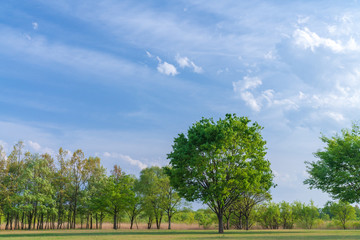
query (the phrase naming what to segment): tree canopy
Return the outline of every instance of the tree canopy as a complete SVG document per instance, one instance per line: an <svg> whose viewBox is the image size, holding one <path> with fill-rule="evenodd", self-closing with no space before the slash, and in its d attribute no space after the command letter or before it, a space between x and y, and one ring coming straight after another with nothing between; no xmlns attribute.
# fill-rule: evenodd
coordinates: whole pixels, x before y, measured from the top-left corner
<svg viewBox="0 0 360 240"><path fill-rule="evenodd" d="M170 161L170 166L167 171L172 184L182 197L189 201L200 200L216 213L219 223L219 233L223 233L223 224L222 220L224 211L242 194L250 190L260 192L267 192L273 185L273 176L270 166L270 162L265 159L266 151L265 142L262 137L261 133L262 127L255 122L251 124L251 121L246 117L238 117L234 114L227 114L225 119L220 119L216 122L212 119L203 118L191 126L188 130L187 135L181 133L175 138L173 146L173 151L167 156Z"/></svg>
<svg viewBox="0 0 360 240"><path fill-rule="evenodd" d="M313 155L320 160L306 163L307 165L307 171L310 176L303 183L310 185L310 189L319 189L330 194L333 198L352 203L359 202L360 198L360 130L359 125L353 124L352 129L342 129L341 134L337 134L331 137L321 136L322 142L326 144L323 150L319 150Z"/></svg>

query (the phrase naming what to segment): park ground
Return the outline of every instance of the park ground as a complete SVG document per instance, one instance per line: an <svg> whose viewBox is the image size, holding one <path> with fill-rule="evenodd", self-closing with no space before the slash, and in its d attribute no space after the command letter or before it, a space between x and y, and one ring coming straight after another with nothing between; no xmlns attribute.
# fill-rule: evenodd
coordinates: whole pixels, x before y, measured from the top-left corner
<svg viewBox="0 0 360 240"><path fill-rule="evenodd" d="M20 231L0 231L0 239L9 239L13 240L20 239L25 239L29 240L36 239L42 239L40 240L51 239L57 240L64 239L69 239L90 240L94 239L98 240L127 239L131 240L174 239L189 239L193 240L200 239L225 239L229 240L236 239L289 239L293 240L316 239L360 239L360 230L276 230L257 230L243 231L231 230L227 231L223 234L218 234L216 230L128 230L123 229L119 230L64 230Z"/></svg>

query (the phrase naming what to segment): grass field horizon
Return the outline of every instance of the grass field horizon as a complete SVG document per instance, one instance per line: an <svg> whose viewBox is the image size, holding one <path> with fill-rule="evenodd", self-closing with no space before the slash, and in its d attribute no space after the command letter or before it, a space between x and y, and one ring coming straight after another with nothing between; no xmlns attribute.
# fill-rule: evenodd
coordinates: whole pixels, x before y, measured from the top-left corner
<svg viewBox="0 0 360 240"><path fill-rule="evenodd" d="M224 234L220 234L215 230L162 230L153 229L149 230L137 229L130 230L130 229L111 230L107 229L103 230L73 229L71 230L36 230L24 231L20 230L8 231L0 231L0 239L30 239L54 239L58 240L67 239L85 239L89 240L94 239L100 240L105 239L151 239L223 239L290 239L294 240L301 239L345 239L349 240L354 239L360 239L360 230L301 230L297 229L287 230L251 230L247 231L241 230L227 230Z"/></svg>

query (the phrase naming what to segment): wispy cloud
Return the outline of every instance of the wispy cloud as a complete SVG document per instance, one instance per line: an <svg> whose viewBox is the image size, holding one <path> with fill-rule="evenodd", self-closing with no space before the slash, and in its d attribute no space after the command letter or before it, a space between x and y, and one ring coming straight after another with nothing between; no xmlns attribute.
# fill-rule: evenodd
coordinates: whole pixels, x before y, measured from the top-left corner
<svg viewBox="0 0 360 240"><path fill-rule="evenodd" d="M303 29L296 29L293 34L293 36L295 43L305 49L311 48L311 51L315 51L316 48L323 47L329 49L334 52L337 53L341 53L345 51L358 51L360 50L359 46L355 40L355 39L351 37L346 44L344 44L339 40L336 41L330 38L325 38L321 37L316 33L311 31L307 28L306 27Z"/></svg>
<svg viewBox="0 0 360 240"><path fill-rule="evenodd" d="M259 100L254 97L253 93L249 91L252 90L256 88L262 84L261 78L255 77L252 78L247 76L242 79L244 80L240 80L237 82L233 82L233 89L235 93L240 95L240 96L251 109L257 112L261 110L261 104Z"/></svg>
<svg viewBox="0 0 360 240"><path fill-rule="evenodd" d="M34 30L38 30L38 23L37 22L33 22L32 25Z"/></svg>
<svg viewBox="0 0 360 240"><path fill-rule="evenodd" d="M134 159L127 155L120 154L118 153L114 153L104 152L103 155L104 157L111 158L119 159L120 160L125 161L130 164L134 166L136 166L142 170L143 169L147 167L148 166L139 160Z"/></svg>
<svg viewBox="0 0 360 240"><path fill-rule="evenodd" d="M193 61L189 60L189 58L187 57L182 57L179 55L177 55L176 58L175 58L180 67L183 68L187 67L192 69L195 73L202 73L203 71L203 69L195 64Z"/></svg>
<svg viewBox="0 0 360 240"><path fill-rule="evenodd" d="M128 75L137 74L144 75L146 72L146 68L123 59L112 55L83 48L66 45L56 42L50 42L46 37L38 35L30 38L22 36L20 33L14 30L5 27L0 30L0 44L4 50L2 54L16 55L35 64L44 64L55 63L74 68L82 71L91 72L94 74L98 74L111 76L115 73L122 75Z"/></svg>

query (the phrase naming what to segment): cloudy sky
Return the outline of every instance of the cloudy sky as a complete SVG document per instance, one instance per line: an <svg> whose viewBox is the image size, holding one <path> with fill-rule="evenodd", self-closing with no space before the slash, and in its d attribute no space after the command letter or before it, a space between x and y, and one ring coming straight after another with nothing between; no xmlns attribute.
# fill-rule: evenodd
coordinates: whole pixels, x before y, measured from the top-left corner
<svg viewBox="0 0 360 240"><path fill-rule="evenodd" d="M360 4L355 1L210 1L206 0L152 1L93 1L47 0L19 1L3 0L0 4L0 142L8 154L17 140L23 140L30 151L56 153L59 147L74 151L79 148L88 156L100 156L107 169L118 163L125 172L135 174L147 166L168 164L166 156L171 150L172 139L202 117L218 119L228 113L235 113L239 116L247 116L264 127L263 133L268 149L267 157L271 162L278 186L272 190L274 201L313 200L319 207L329 199L327 195L315 190L309 190L302 183L306 176L305 161L314 161L313 153L323 146L319 139L320 133L330 136L342 128L350 127L352 122L360 119Z"/></svg>

